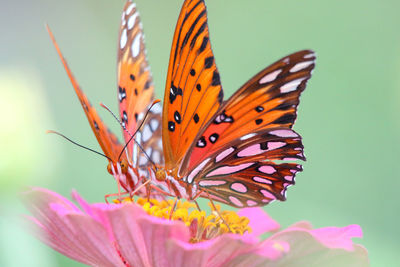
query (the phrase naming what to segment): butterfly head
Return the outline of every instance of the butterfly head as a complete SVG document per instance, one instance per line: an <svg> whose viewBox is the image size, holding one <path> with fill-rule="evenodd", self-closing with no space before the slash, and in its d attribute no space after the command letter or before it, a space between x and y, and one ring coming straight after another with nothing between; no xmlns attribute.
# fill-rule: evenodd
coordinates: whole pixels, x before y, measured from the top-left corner
<svg viewBox="0 0 400 267"><path fill-rule="evenodd" d="M157 168L155 171L155 174L156 180L162 182L166 180L166 173L165 169L161 168Z"/></svg>
<svg viewBox="0 0 400 267"><path fill-rule="evenodd" d="M116 174L115 173L115 170L117 170L122 174L126 175L128 172L130 166L129 165L128 161L125 159L121 159L119 162L115 163L110 161L108 165L107 166L107 171L112 175Z"/></svg>

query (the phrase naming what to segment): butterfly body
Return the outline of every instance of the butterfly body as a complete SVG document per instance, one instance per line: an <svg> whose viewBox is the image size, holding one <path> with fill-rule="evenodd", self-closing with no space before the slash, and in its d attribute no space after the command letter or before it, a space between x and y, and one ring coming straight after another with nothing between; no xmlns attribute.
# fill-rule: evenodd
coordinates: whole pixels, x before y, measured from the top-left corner
<svg viewBox="0 0 400 267"><path fill-rule="evenodd" d="M275 200L285 200L287 187L294 183L295 174L303 169L300 164L292 161L305 160L301 136L291 129L297 116L297 110L300 94L304 89L314 67L315 56L312 50L303 50L283 58L261 71L247 82L225 102L219 74L211 47L204 0L185 0L178 20L172 45L164 98L162 121L162 139L165 165L154 169L155 181L165 184L176 197L193 200L199 197L206 197L236 207L263 206Z"/></svg>

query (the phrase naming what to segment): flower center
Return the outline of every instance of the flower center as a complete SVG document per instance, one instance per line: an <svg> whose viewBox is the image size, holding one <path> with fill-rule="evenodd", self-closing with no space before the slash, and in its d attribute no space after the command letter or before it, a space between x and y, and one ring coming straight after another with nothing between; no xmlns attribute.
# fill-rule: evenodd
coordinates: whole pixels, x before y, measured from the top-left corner
<svg viewBox="0 0 400 267"><path fill-rule="evenodd" d="M212 213L208 216L204 210L198 211L194 203L179 200L176 204L175 210L173 210L175 203L173 199L160 201L155 199L138 198L135 203L143 207L144 210L150 215L160 218L181 221L187 226L189 227L191 235L191 242L195 243L211 239L223 234L228 233L238 234L242 235L247 232L251 232L251 228L249 226L249 220L247 217L239 216L235 211L221 211L220 206L216 204L216 210L211 207ZM122 200L123 203L135 201L130 198L126 198ZM121 202L117 200L114 202Z"/></svg>

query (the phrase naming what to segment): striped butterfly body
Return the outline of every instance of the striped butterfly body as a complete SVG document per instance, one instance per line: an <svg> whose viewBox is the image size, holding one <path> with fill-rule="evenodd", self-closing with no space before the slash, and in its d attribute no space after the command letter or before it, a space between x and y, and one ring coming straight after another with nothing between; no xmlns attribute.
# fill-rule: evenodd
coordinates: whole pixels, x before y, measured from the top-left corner
<svg viewBox="0 0 400 267"><path fill-rule="evenodd" d="M161 183L165 183L175 196L193 200L199 197L206 197L236 207L264 206L274 200L284 200L287 187L294 184L295 174L303 168L292 160L305 160L301 138L292 128L296 118L300 94L304 89L314 67L315 56L312 51L306 50L292 54L279 60L256 75L246 83L227 100L223 101L223 92L214 56L211 48L205 3L201 0L185 0L177 24L172 46L165 91L162 124L162 137L165 166L155 170L157 180Z"/></svg>
<svg viewBox="0 0 400 267"><path fill-rule="evenodd" d="M146 120L143 122L145 115L154 99L154 91L151 73L147 62L141 22L134 3L130 0L125 5L120 26L118 48L118 95L121 123L125 130L123 131L125 143L133 136L136 142L130 142L126 149L119 143L117 138L101 120L97 112L79 86L60 50L49 28L49 33L60 57L98 142L109 162L107 169L127 192L131 193L144 182L143 178L148 177L149 163L148 156L155 164L163 164L161 133L161 109L156 106L148 112ZM143 123L142 127L137 129Z"/></svg>

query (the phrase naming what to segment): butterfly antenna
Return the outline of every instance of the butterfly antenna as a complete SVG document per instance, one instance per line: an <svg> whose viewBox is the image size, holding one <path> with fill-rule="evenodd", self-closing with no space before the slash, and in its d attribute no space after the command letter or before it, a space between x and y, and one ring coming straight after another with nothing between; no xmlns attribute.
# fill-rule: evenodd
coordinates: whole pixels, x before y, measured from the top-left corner
<svg viewBox="0 0 400 267"><path fill-rule="evenodd" d="M133 135L128 131L126 127L118 118L105 104L101 103L100 102L100 106L104 108L109 112L111 113L115 120L117 120L120 125L126 133L128 133L131 138L128 143L129 143L136 133L137 131ZM149 161L153 164L155 168L157 168L155 164L147 154L141 145L134 139L133 140L144 154ZM125 149L127 145L126 145L122 151L120 155L121 158L123 152ZM157 103L160 101L158 100L159 101L155 103ZM137 128L140 129L140 128L141 127ZM150 109L152 108L151 106ZM146 115L147 117L147 114Z"/></svg>
<svg viewBox="0 0 400 267"><path fill-rule="evenodd" d="M126 133L130 134L128 135L132 137L132 134L128 131L126 127L118 118L105 104L101 103L100 102L100 106L104 108L113 116L116 121L117 119L117 121Z"/></svg>
<svg viewBox="0 0 400 267"><path fill-rule="evenodd" d="M122 155L124 151L132 140L134 140L134 137L136 134L141 128L146 120L147 117L150 111L154 106L156 104L160 102L159 98L158 100L157 98L156 101L155 99L148 110L147 110L145 115L141 123L137 129L125 145L120 154L118 158L119 159ZM136 139L135 141L136 143L145 155L150 162L151 162L153 166L157 169L157 167L156 165L147 154L141 146L141 145L136 142Z"/></svg>
<svg viewBox="0 0 400 267"><path fill-rule="evenodd" d="M103 154L97 151L92 149L79 144L70 139L64 135L58 132L51 130L47 130L46 133L51 134L49 133L58 135L62 137L73 144L77 146L92 152L102 156L106 158L110 161L112 162L112 160L110 158Z"/></svg>

